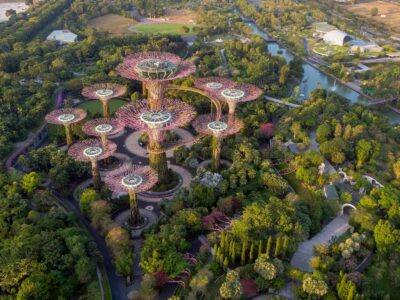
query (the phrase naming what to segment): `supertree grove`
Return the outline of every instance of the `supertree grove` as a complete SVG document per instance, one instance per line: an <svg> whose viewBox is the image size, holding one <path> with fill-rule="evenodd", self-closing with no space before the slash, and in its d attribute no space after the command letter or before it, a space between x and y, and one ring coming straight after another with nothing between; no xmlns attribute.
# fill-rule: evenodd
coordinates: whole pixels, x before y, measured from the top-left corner
<svg viewBox="0 0 400 300"><path fill-rule="evenodd" d="M93 181L93 185L95 189L100 189L101 185L101 179L98 165L98 161L105 159L111 156L116 152L117 146L114 142L108 141L104 147L99 139L87 139L78 142L72 145L69 149L68 154L75 159L80 161L91 162L92 168Z"/></svg>
<svg viewBox="0 0 400 300"><path fill-rule="evenodd" d="M196 114L192 106L180 101L171 99L164 99L159 102L157 110L152 109L149 99L138 102L128 104L120 108L116 114L118 119L127 127L137 130L144 130L149 136L149 143L148 148L150 155L150 166L156 170L158 174L159 183L165 183L169 181L168 168L165 150L162 144L166 131L181 127L186 125L194 118Z"/></svg>
<svg viewBox="0 0 400 300"><path fill-rule="evenodd" d="M124 128L123 123L119 120L115 118L97 118L86 122L82 128L83 132L90 136L94 136L99 137L104 148L108 140L108 136L111 136L120 133Z"/></svg>
<svg viewBox="0 0 400 300"><path fill-rule="evenodd" d="M116 193L127 192L129 196L130 202L130 207L131 211L129 221L128 221L131 226L137 226L141 224L142 220L137 202L137 193L148 191L150 189L157 183L158 179L157 173L151 168L147 166L129 165L131 166L126 166L108 174L104 180L109 189Z"/></svg>
<svg viewBox="0 0 400 300"><path fill-rule="evenodd" d="M90 99L96 99L100 100L102 104L103 114L103 118L110 118L109 100L115 98L119 97L125 94L127 90L125 86L119 84L109 83L99 83L83 88L82 95Z"/></svg>
<svg viewBox="0 0 400 300"><path fill-rule="evenodd" d="M164 98L166 88L169 82L181 78L186 77L195 72L195 64L183 60L178 56L170 53L162 52L146 52L144 53L139 53L126 57L122 63L118 65L116 69L119 74L123 77L133 80L141 81L148 93L149 104L151 109L159 109L156 104Z"/></svg>
<svg viewBox="0 0 400 300"><path fill-rule="evenodd" d="M86 111L82 109L74 108L65 108L61 109L54 110L45 116L46 121L51 124L59 125L63 125L65 127L66 141L67 146L70 147L73 141L71 131L71 124L79 122L83 120L87 115Z"/></svg>
<svg viewBox="0 0 400 300"><path fill-rule="evenodd" d="M218 120L215 114L209 114L205 115L200 115L192 122L192 126L200 133L208 135L212 135L213 139L212 144L212 149L213 153L212 158L212 168L214 171L218 171L220 166L220 160L221 146L222 140L228 136L235 134L240 131L243 127L243 122L233 116L222 115Z"/></svg>

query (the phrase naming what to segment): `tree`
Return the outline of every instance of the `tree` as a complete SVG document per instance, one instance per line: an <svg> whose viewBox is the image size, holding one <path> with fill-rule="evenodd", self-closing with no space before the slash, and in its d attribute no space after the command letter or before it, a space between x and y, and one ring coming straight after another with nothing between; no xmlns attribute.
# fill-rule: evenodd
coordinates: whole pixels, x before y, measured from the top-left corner
<svg viewBox="0 0 400 300"><path fill-rule="evenodd" d="M221 285L220 290L220 294L222 298L227 299L238 299L241 297L242 293L242 287L241 287L239 274L235 271L229 271L226 276L226 281Z"/></svg>
<svg viewBox="0 0 400 300"><path fill-rule="evenodd" d="M79 202L81 212L86 216L89 216L90 208L91 203L92 203L95 201L100 200L100 196L96 190L92 189L85 189L82 193L80 197L80 204Z"/></svg>
<svg viewBox="0 0 400 300"><path fill-rule="evenodd" d="M41 180L41 176L37 173L35 172L31 172L23 176L21 184L24 191L26 193L29 195L33 195L31 194L37 189L39 185Z"/></svg>
<svg viewBox="0 0 400 300"><path fill-rule="evenodd" d="M327 124L322 124L317 128L316 133L316 139L318 143L322 143L328 140L331 136L331 129L329 125Z"/></svg>
<svg viewBox="0 0 400 300"><path fill-rule="evenodd" d="M385 254L387 253L400 251L400 230L395 228L391 222L387 220L379 220L377 224L374 229L374 237L378 251Z"/></svg>
<svg viewBox="0 0 400 300"><path fill-rule="evenodd" d="M182 26L179 30L181 34L188 34L190 32L190 28L186 26Z"/></svg>
<svg viewBox="0 0 400 300"><path fill-rule="evenodd" d="M393 171L395 175L395 176L398 180L400 177L400 160L396 162L393 165Z"/></svg>
<svg viewBox="0 0 400 300"><path fill-rule="evenodd" d="M278 273L278 269L272 261L273 260L270 260L268 255L264 254L262 255L256 259L254 266L254 270L259 274L266 280L271 280L277 277Z"/></svg>
<svg viewBox="0 0 400 300"><path fill-rule="evenodd" d="M361 167L369 158L371 154L372 148L372 143L369 141L365 139L362 139L357 142L356 147L357 167Z"/></svg>
<svg viewBox="0 0 400 300"><path fill-rule="evenodd" d="M371 12L370 10L371 16L377 16L378 14L378 8L376 7L371 8Z"/></svg>
<svg viewBox="0 0 400 300"><path fill-rule="evenodd" d="M7 11L6 9L5 16L8 17L15 16L16 14L16 10L12 9L8 9Z"/></svg>
<svg viewBox="0 0 400 300"><path fill-rule="evenodd" d="M214 274L206 267L204 267L191 278L190 285L191 289L196 293L199 292L204 295L206 295L208 286L213 279L214 278Z"/></svg>
<svg viewBox="0 0 400 300"><path fill-rule="evenodd" d="M305 274L303 278L303 280L302 287L304 292L311 295L316 295L320 297L321 297L328 293L328 287L325 281L324 281L313 275L309 274Z"/></svg>

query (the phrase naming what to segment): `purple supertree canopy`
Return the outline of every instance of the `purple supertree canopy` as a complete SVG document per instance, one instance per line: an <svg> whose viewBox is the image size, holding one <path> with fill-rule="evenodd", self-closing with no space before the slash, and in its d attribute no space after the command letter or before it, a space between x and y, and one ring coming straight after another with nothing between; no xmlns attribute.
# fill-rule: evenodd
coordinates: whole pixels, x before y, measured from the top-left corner
<svg viewBox="0 0 400 300"><path fill-rule="evenodd" d="M203 90L208 93L212 93L219 92L225 89L232 87L234 84L234 82L227 78L219 77L204 77L206 78L202 78L195 80L194 84L197 88Z"/></svg>
<svg viewBox="0 0 400 300"><path fill-rule="evenodd" d="M61 109L53 110L45 116L46 121L51 124L60 125L67 125L78 122L82 120L87 116L87 112L85 110L77 108L63 108Z"/></svg>
<svg viewBox="0 0 400 300"><path fill-rule="evenodd" d="M118 193L125 192L133 191L137 193L148 191L150 189L158 182L157 172L152 169L151 167L147 166L129 165L131 166L124 166L114 171L109 173L104 179L104 181L111 191Z"/></svg>
<svg viewBox="0 0 400 300"><path fill-rule="evenodd" d="M198 132L203 134L217 136L215 137L223 138L238 133L243 127L243 122L239 119L233 116L222 115L218 120L215 114L207 114L205 115L201 115L196 118L192 123L193 128Z"/></svg>
<svg viewBox="0 0 400 300"><path fill-rule="evenodd" d="M98 83L100 84L96 84L83 88L82 93L83 96L88 98L91 99L108 100L114 98L119 97L125 94L127 89L124 85L117 84L111 83Z"/></svg>
<svg viewBox="0 0 400 300"><path fill-rule="evenodd" d="M165 52L143 52L134 54L125 58L124 61L117 66L116 71L123 77L134 80L151 82L154 81L163 82L172 81L179 78L186 77L195 72L195 65L190 62L184 61L178 56L174 54Z"/></svg>
<svg viewBox="0 0 400 300"><path fill-rule="evenodd" d="M114 135L119 133L124 129L124 125L118 119L114 118L99 118L86 122L82 128L82 129L87 135L100 137L101 136L109 136Z"/></svg>
<svg viewBox="0 0 400 300"><path fill-rule="evenodd" d="M144 130L148 131L153 130L162 130L164 131L173 129L184 126L190 122L194 118L196 114L193 107L186 103L172 99L162 99L158 110L151 110L147 100L144 100L137 102L130 103L121 107L116 114L117 118L127 127L138 130Z"/></svg>
<svg viewBox="0 0 400 300"><path fill-rule="evenodd" d="M104 147L99 139L87 139L78 142L72 145L68 151L68 154L75 159L81 161L90 161L95 160L97 161L105 159L111 156L116 152L117 146L114 142L108 141Z"/></svg>
<svg viewBox="0 0 400 300"><path fill-rule="evenodd" d="M223 90L217 91L210 94L214 95L218 99L225 102L234 102L236 103L252 101L256 99L262 95L262 90L255 86L255 85L243 83L236 83L236 84Z"/></svg>

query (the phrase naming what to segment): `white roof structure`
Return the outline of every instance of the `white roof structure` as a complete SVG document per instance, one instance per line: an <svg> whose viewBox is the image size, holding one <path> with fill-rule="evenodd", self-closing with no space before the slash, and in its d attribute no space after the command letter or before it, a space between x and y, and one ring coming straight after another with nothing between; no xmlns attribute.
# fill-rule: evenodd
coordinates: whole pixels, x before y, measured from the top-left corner
<svg viewBox="0 0 400 300"><path fill-rule="evenodd" d="M328 32L323 36L323 40L327 43L333 45L342 46L347 42L351 41L352 39L348 34L340 30L333 30Z"/></svg>
<svg viewBox="0 0 400 300"><path fill-rule="evenodd" d="M64 44L73 43L77 41L77 35L72 32L69 30L63 29L65 30L56 30L51 33L47 38L47 40L57 41L61 44Z"/></svg>
<svg viewBox="0 0 400 300"><path fill-rule="evenodd" d="M338 29L335 26L331 25L326 22L316 22L312 24L315 28L316 32L321 33L326 33Z"/></svg>

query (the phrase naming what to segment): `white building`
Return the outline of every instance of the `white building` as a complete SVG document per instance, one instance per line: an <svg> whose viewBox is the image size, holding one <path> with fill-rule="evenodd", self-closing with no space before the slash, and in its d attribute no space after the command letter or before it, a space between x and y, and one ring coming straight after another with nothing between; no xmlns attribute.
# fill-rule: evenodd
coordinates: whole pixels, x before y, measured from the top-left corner
<svg viewBox="0 0 400 300"><path fill-rule="evenodd" d="M78 36L69 30L63 29L65 30L56 30L51 33L47 38L47 40L52 41L56 41L60 43L61 45L66 44L73 43L77 41Z"/></svg>
<svg viewBox="0 0 400 300"><path fill-rule="evenodd" d="M367 53L370 52L383 52L384 49L378 45L373 43L368 43L370 44L359 45L355 45L351 46L350 50L353 52Z"/></svg>
<svg viewBox="0 0 400 300"><path fill-rule="evenodd" d="M324 42L331 45L343 46L346 43L352 40L352 38L346 33L342 31L337 29L338 30L333 30L326 33L323 37Z"/></svg>

